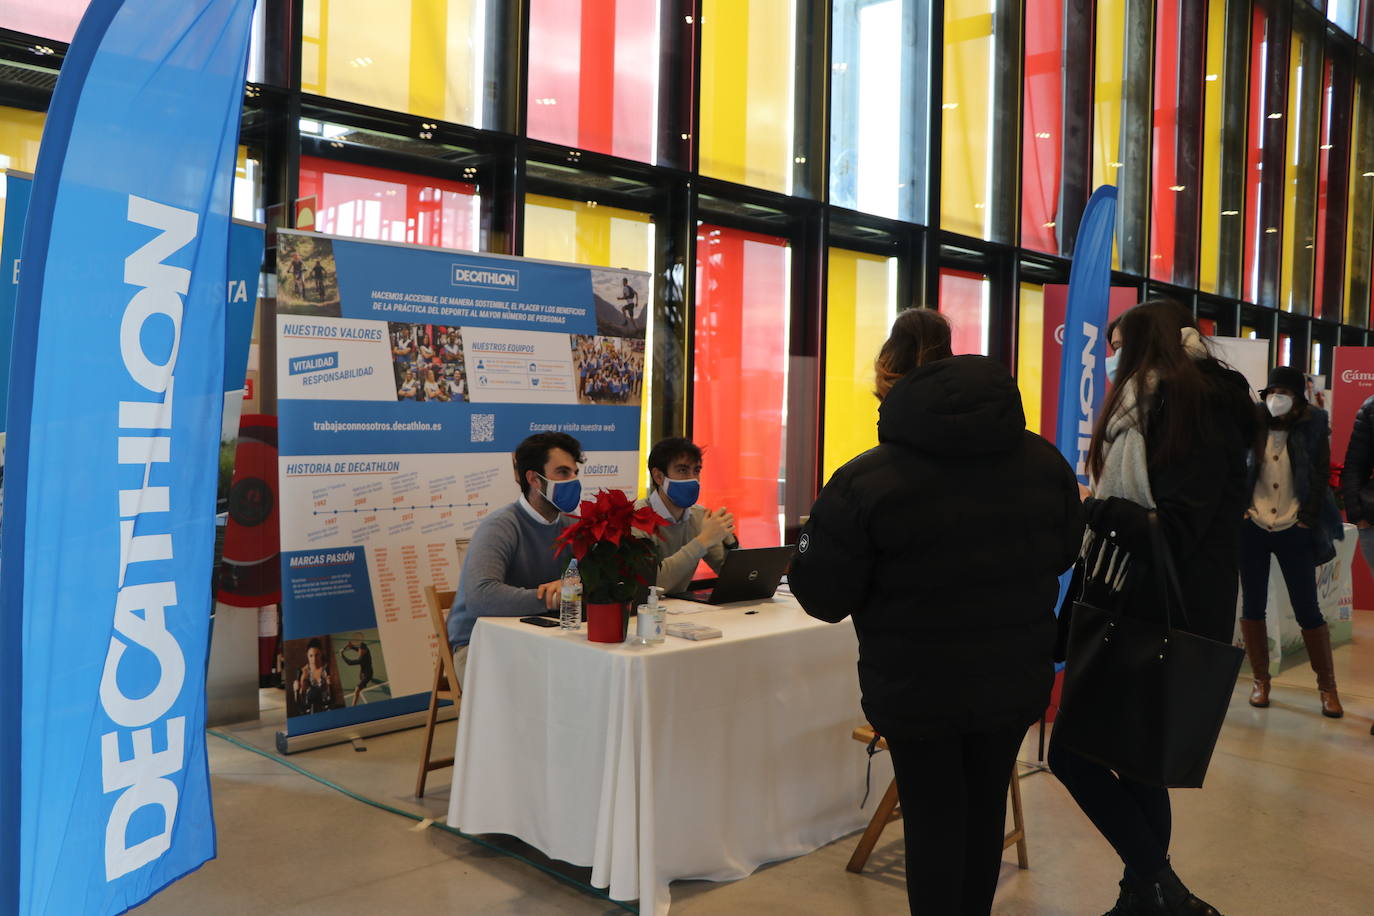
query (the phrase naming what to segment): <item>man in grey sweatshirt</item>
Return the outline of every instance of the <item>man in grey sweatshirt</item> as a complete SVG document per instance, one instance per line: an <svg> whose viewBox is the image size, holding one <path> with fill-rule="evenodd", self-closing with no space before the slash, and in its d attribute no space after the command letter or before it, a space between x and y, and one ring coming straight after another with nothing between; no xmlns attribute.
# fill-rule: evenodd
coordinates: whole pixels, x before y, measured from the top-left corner
<svg viewBox="0 0 1374 916"><path fill-rule="evenodd" d="M702 450L686 438L672 437L656 443L651 450L647 462L652 484L651 495L638 501L636 507L651 506L667 523L659 532L662 541L662 557L656 583L668 595L687 591L700 561L704 559L713 570L719 573L728 551L738 547L733 515L725 509L711 510L697 504L702 463Z"/></svg>
<svg viewBox="0 0 1374 916"><path fill-rule="evenodd" d="M470 542L463 565L459 587L447 622L449 642L453 649L459 682L464 679L469 641L478 616L527 616L543 614L559 606L561 581L565 560L554 555L554 539L572 520L566 513L575 512L580 500L579 465L585 460L578 441L565 433L544 432L530 436L519 445L513 455L515 475L523 495L515 502L492 513L481 523Z"/></svg>

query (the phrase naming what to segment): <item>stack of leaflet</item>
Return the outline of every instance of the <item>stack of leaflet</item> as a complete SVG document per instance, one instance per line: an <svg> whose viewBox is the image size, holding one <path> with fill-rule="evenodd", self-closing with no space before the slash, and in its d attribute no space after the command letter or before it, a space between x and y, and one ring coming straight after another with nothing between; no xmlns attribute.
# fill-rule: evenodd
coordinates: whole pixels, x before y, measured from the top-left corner
<svg viewBox="0 0 1374 916"><path fill-rule="evenodd" d="M694 641L698 641L721 637L722 633L720 629L706 625L688 622L675 622L664 625L664 632L669 635Z"/></svg>

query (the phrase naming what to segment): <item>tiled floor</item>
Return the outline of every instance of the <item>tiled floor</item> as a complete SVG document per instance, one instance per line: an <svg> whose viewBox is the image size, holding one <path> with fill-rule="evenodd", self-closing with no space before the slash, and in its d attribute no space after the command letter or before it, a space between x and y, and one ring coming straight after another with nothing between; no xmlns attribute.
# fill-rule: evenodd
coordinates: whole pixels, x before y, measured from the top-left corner
<svg viewBox="0 0 1374 916"><path fill-rule="evenodd" d="M1356 612L1356 644L1335 652L1346 718L1332 721L1319 716L1310 670L1303 664L1276 676L1271 709L1254 711L1245 702L1245 684L1238 685L1205 789L1175 791L1175 867L1189 885L1229 916L1366 916L1374 912L1374 737L1369 734L1374 708L1374 612ZM220 857L137 910L141 914L409 914L607 914L625 911L513 858L433 829L416 831L414 821L370 807L259 756L214 737L209 740ZM767 867L735 883L681 882L673 885L674 914L895 914L905 907L900 829L894 825L884 836L863 876L843 870L857 837L846 838L809 855ZM1101 914L1113 901L1120 864L1052 777L1043 773L1022 780L1032 868L1020 872L1008 852L994 911L998 914ZM346 745L293 755L290 761L363 795L403 809L442 819L447 803L447 773L435 772L427 799L411 798L420 732L410 731L368 740L365 753ZM263 724L225 730L252 744L269 749L282 710L265 710ZM441 726L440 742L452 744L455 726Z"/></svg>

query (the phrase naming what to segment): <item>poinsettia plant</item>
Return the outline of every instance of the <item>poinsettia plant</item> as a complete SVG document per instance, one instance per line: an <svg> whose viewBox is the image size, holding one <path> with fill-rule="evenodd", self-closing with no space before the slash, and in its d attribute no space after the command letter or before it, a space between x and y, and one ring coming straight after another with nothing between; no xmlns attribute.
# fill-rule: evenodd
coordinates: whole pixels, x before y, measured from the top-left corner
<svg viewBox="0 0 1374 916"><path fill-rule="evenodd" d="M599 492L594 498L583 501L575 523L564 529L554 542L555 553L560 556L567 550L577 560L586 602L598 604L631 602L638 587L648 585L661 557L659 528L666 524L661 516L650 507L637 508L621 489L607 489Z"/></svg>

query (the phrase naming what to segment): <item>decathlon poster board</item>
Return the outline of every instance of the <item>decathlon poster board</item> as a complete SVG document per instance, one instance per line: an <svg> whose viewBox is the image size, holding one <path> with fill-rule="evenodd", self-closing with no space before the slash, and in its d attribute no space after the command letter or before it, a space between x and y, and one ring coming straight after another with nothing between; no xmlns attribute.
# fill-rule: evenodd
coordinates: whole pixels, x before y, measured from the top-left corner
<svg viewBox="0 0 1374 916"><path fill-rule="evenodd" d="M438 645L424 600L424 586L456 590L460 571L459 550L487 515L518 497L509 455L520 441L538 430L564 431L579 439L588 456L582 475L586 492L615 486L632 493L637 483L640 408L645 366L645 317L650 305L648 274L284 231L278 233L277 308L283 632L288 711L286 738L337 729L342 741L361 723L421 713L426 708Z"/></svg>

